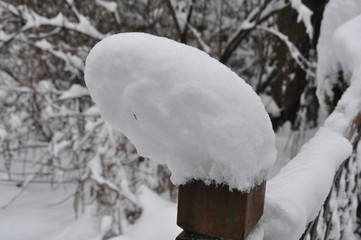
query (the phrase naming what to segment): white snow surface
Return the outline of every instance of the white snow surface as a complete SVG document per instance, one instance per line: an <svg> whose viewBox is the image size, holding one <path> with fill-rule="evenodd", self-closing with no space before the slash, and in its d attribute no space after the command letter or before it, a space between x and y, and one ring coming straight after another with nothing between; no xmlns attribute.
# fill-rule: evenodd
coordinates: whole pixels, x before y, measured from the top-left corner
<svg viewBox="0 0 361 240"><path fill-rule="evenodd" d="M352 153L352 146L344 136L348 135L352 121L361 110L361 21L361 15L356 16L355 11L360 10L361 4L357 1L344 1L334 0L326 7L320 40L319 51L318 77L324 77L319 80L319 84L328 79L325 77L336 69L332 68L338 64L351 75L350 80L350 86L339 101L335 110L326 120L324 125L310 141L304 145L299 154L293 159L272 179L268 183L266 193L264 215L249 239L256 240L262 239L279 240L295 240L300 238L308 223L316 217L332 186L334 176L340 165ZM339 15L340 10L344 15ZM319 85L322 90L326 89Z"/></svg>
<svg viewBox="0 0 361 240"><path fill-rule="evenodd" d="M274 162L276 156L275 139L270 120L260 99L248 84L228 68L198 49L164 38L142 33L122 33L107 38L98 43L91 51L86 61L85 74L86 84L93 99L105 120L125 134L135 145L139 154L161 163L167 163L172 173L172 181L176 184L183 184L192 179L201 179L207 183L214 181L219 184L227 184L232 188L244 191L266 179L268 170Z"/></svg>
<svg viewBox="0 0 361 240"><path fill-rule="evenodd" d="M308 222L312 221L317 215L330 190L333 183L334 175L340 165L350 154L352 150L350 143L345 138L323 126L318 132L315 137L305 144L298 155L293 159L272 179L267 184L264 214L263 215L256 231L264 232L264 236L251 238L249 239L290 240L295 240L300 238L306 227Z"/></svg>
<svg viewBox="0 0 361 240"><path fill-rule="evenodd" d="M333 76L337 76L337 73L340 69L340 61L337 59L341 56L346 54L341 51L338 51L337 46L338 45L337 40L340 37L341 33L337 34L339 35L335 40L334 35L336 29L349 20L361 14L361 1L355 0L333 0L328 3L323 15L323 19L327 19L322 22L321 29L321 33L317 47L318 56L317 67L317 94L323 114L327 114L327 107L324 102L324 97L326 93L329 96L333 96L332 89L332 85L337 81L337 77L331 77Z"/></svg>
<svg viewBox="0 0 361 240"><path fill-rule="evenodd" d="M59 203L62 199L73 193L75 186L71 184L60 186L55 189L51 189L47 184L36 184L32 183L16 201L12 205L5 209L0 209L0 227L1 239L10 240L102 240L104 234L109 228L109 216L104 216L100 221L95 204L87 206L85 213L77 220L75 220L74 211L72 207L72 197L66 201ZM176 215L177 208L176 204L163 199L145 186L141 186L136 194L143 209L143 213L136 223L125 228L123 235L111 239L114 240L164 240L175 239L178 234L182 231L176 224ZM6 204L20 189L15 187L13 183L6 184L0 183L0 207ZM20 231L14 230L15 226Z"/></svg>
<svg viewBox="0 0 361 240"><path fill-rule="evenodd" d="M361 61L361 9L359 15L351 19L345 23L341 26L334 32L332 41L337 60L342 67L342 69L350 73L355 72L360 65Z"/></svg>
<svg viewBox="0 0 361 240"><path fill-rule="evenodd" d="M260 94L262 95L259 95L264 105L266 110L271 116L275 117L279 117L281 113L281 110L277 104L271 96L264 94Z"/></svg>

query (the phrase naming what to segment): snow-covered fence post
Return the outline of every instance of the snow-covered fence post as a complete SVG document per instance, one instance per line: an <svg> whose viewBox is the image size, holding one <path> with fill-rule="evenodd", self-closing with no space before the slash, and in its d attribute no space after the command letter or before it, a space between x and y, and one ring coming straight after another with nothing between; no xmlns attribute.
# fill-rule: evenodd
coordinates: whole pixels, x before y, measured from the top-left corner
<svg viewBox="0 0 361 240"><path fill-rule="evenodd" d="M87 86L94 101L99 108L101 115L114 127L122 131L134 144L139 154L150 159L167 165L172 173L171 179L173 183L180 186L178 224L189 232L200 233L210 236L239 240L244 239L262 214L265 188L265 182L268 177L268 170L273 164L276 158L275 137L269 117L260 99L249 85L227 67L200 50L171 40L142 33L122 33L104 39L93 48L86 61L85 78ZM186 234L179 235L178 239L205 239L201 237L188 238Z"/></svg>

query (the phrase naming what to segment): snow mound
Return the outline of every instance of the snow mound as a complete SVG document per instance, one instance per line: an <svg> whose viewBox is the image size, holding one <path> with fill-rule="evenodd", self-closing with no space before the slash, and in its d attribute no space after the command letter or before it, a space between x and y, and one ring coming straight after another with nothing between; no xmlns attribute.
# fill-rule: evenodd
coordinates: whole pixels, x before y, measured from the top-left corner
<svg viewBox="0 0 361 240"><path fill-rule="evenodd" d="M356 71L356 67L358 67L361 62L361 46L360 42L361 38L361 14L358 15L345 23L337 29L334 33L332 41L334 48L333 48L335 52L337 57L336 57L339 62L342 66L342 68L352 73Z"/></svg>
<svg viewBox="0 0 361 240"><path fill-rule="evenodd" d="M318 57L317 64L317 93L324 119L328 114L328 107L324 100L325 94L331 97L333 96L332 87L339 81L338 76L338 72L340 69L340 62L338 59L340 53L335 45L339 45L334 37L335 30L349 20L355 17L361 13L361 1L353 0L333 0L328 3L323 15L323 19L328 19L322 21L320 39L319 37L317 48ZM341 56L345 56L345 53L341 52ZM349 32L345 37L350 36ZM349 70L349 68L345 68L344 70Z"/></svg>
<svg viewBox="0 0 361 240"><path fill-rule="evenodd" d="M114 127L123 132L135 145L139 154L161 163L167 163L172 173L172 181L176 184L183 184L192 179L200 179L208 183L213 181L219 184L227 184L232 188L244 191L266 179L268 170L274 162L276 157L275 138L269 118L260 99L248 84L228 68L200 50L171 40L142 33L122 33L107 38L98 43L91 51L86 61L85 74L86 84L94 101L99 108L102 117Z"/></svg>

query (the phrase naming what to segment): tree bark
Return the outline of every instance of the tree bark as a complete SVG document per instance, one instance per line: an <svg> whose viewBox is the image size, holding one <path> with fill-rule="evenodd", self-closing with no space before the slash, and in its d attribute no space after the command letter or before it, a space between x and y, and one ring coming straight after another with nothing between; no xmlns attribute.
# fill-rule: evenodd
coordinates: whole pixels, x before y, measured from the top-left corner
<svg viewBox="0 0 361 240"><path fill-rule="evenodd" d="M317 120L318 102L315 94L315 90L314 78L306 74L296 63L292 58L286 45L281 41L276 39L274 43L276 66L274 77L271 86L273 95L276 102L283 110L281 117L277 122L273 121L275 125L281 124L287 121L291 121L293 128L299 128L299 123L298 114L301 109L305 108L306 112L306 121L312 125L316 125ZM308 59L316 60L316 48L320 31L320 27L325 6L328 0L304 0L303 3L313 12L312 19L312 23L314 28L313 39L310 39L306 32L304 24L301 22L297 23L298 12L290 7L290 6L280 11L277 15L276 23L280 32L288 36L290 41L299 49L300 53ZM304 93L307 100L304 105L301 105L301 98Z"/></svg>

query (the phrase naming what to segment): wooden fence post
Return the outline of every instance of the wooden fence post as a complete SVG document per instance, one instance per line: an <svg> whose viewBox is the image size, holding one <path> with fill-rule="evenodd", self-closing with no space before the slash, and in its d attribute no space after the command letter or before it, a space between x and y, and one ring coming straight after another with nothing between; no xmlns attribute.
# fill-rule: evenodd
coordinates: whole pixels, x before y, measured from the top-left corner
<svg viewBox="0 0 361 240"><path fill-rule="evenodd" d="M230 191L228 186L212 184L208 185L199 180L195 180L179 187L177 224L185 230L175 240L219 240L223 239L240 240L244 240L259 220L263 213L265 193L266 181L247 192L242 192L235 190Z"/></svg>

